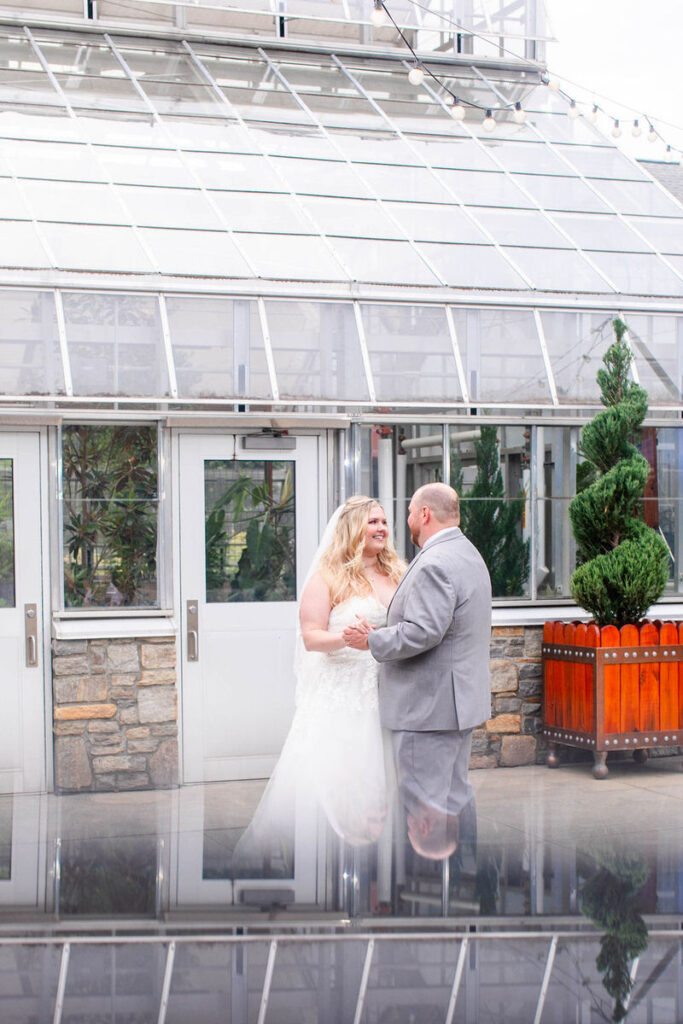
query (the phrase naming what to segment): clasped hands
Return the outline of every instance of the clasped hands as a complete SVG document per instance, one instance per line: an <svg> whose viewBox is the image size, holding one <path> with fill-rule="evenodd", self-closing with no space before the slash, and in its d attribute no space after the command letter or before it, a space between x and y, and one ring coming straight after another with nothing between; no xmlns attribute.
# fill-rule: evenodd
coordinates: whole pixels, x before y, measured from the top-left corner
<svg viewBox="0 0 683 1024"><path fill-rule="evenodd" d="M348 626L343 630L343 637L345 645L352 648L360 650L368 650L368 635L373 628L362 616L357 616L358 621L357 624Z"/></svg>

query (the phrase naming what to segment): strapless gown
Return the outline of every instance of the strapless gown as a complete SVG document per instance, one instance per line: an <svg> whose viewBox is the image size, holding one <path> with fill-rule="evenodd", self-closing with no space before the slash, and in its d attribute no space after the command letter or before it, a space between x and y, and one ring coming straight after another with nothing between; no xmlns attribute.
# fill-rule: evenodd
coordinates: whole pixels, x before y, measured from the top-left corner
<svg viewBox="0 0 683 1024"><path fill-rule="evenodd" d="M385 764L378 705L378 667L370 652L343 648L328 654L298 650L295 667L297 678L294 718L276 766L250 824L236 846L233 859L236 867L252 865L292 840L297 803L315 804L340 836L354 846L374 842L381 833L387 811ZM352 597L336 606L331 613L327 629L339 634L360 615L376 628L386 623L386 609L374 595Z"/></svg>

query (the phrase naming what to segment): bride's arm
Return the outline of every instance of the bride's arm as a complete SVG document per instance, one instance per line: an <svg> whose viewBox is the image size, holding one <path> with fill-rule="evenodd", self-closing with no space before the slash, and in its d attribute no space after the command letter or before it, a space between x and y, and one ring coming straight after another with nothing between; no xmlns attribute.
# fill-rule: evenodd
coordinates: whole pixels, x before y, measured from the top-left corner
<svg viewBox="0 0 683 1024"><path fill-rule="evenodd" d="M346 645L343 636L337 633L332 633L327 629L331 608L329 588L320 573L315 573L307 584L301 599L299 612L302 636L306 650L327 653L341 649Z"/></svg>

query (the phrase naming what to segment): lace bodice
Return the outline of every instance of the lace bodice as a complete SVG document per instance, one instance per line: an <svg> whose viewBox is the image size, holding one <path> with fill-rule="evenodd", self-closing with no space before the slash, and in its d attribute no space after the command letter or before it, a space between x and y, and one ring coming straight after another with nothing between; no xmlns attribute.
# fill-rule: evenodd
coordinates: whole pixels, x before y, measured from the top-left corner
<svg viewBox="0 0 683 1024"><path fill-rule="evenodd" d="M335 606L330 613L328 628L330 632L341 633L349 625L355 624L358 615L367 620L370 625L377 627L383 626L386 622L386 609L373 593L365 596L354 596Z"/></svg>

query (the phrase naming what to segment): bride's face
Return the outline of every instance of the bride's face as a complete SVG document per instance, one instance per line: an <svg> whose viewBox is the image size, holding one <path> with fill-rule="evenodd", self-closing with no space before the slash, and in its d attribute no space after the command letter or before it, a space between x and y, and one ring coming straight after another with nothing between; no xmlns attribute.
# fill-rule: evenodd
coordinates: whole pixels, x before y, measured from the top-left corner
<svg viewBox="0 0 683 1024"><path fill-rule="evenodd" d="M375 556L386 546L388 535L388 527L386 517L383 510L380 505L376 505L371 508L369 513L365 536L365 542L363 554L366 556Z"/></svg>

